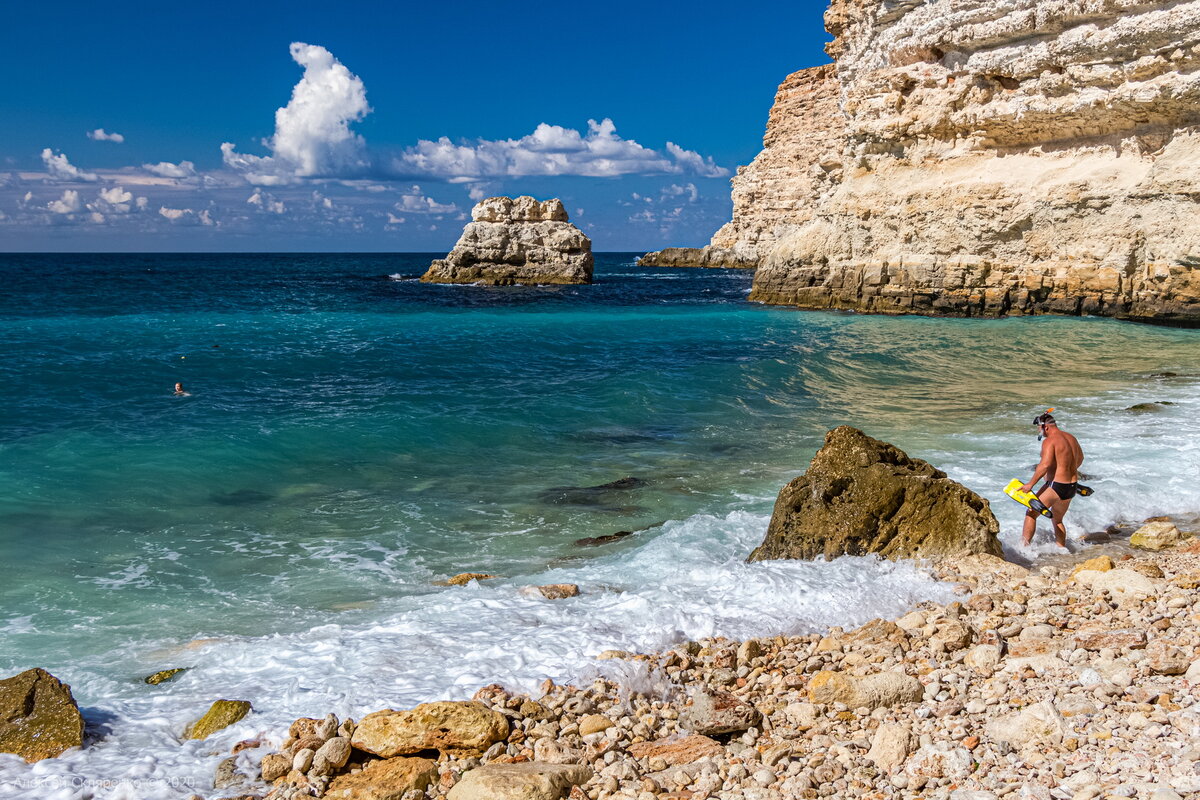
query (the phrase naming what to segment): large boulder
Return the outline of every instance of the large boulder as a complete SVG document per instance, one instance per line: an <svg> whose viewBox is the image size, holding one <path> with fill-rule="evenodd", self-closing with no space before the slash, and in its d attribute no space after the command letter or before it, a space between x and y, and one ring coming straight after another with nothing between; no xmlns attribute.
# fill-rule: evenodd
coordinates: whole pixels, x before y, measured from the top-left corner
<svg viewBox="0 0 1200 800"><path fill-rule="evenodd" d="M911 458L898 448L868 436L853 427L841 426L827 433L823 447L815 455L807 472L789 483L778 496L765 541L750 554L750 560L832 558L842 555L862 555L875 553L887 558L962 556L974 554L1003 555L997 535L999 527L987 501L922 460Z"/></svg>
<svg viewBox="0 0 1200 800"><path fill-rule="evenodd" d="M514 198L494 197L483 200L474 207L471 222L466 225L460 238L446 258L434 261L420 280L433 283L505 285L524 284L588 284L592 282L593 258L590 239L571 223L562 202L557 199L540 202L529 196Z"/></svg>
<svg viewBox="0 0 1200 800"><path fill-rule="evenodd" d="M424 758L391 758L372 762L359 772L340 775L334 778L323 796L337 800L400 800L409 792L415 790L423 791L438 778L437 762Z"/></svg>
<svg viewBox="0 0 1200 800"><path fill-rule="evenodd" d="M16 754L30 763L57 756L69 748L83 746L84 722L68 685L64 684L45 670L34 668L0 681L0 752Z"/></svg>
<svg viewBox="0 0 1200 800"><path fill-rule="evenodd" d="M357 724L351 742L353 747L385 758L434 750L464 754L479 754L508 735L509 725L505 716L476 701L439 701L419 705L410 710L385 710L366 715Z"/></svg>
<svg viewBox="0 0 1200 800"><path fill-rule="evenodd" d="M448 793L448 800L557 800L566 796L572 787L586 783L594 773L587 766L575 765L545 764L535 763L490 764L469 770Z"/></svg>

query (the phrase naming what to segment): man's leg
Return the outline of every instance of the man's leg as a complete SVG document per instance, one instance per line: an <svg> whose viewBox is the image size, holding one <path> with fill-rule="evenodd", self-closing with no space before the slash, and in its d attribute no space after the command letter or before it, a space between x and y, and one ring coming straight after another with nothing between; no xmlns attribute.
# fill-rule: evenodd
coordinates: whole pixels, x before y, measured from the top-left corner
<svg viewBox="0 0 1200 800"><path fill-rule="evenodd" d="M1040 514L1031 510L1027 512L1024 522L1023 535L1023 541L1026 546L1030 545L1036 529L1036 523ZM1047 483L1037 495L1038 499L1049 508L1053 509L1055 503L1061 502L1056 492ZM1056 524L1056 537L1057 535L1057 522Z"/></svg>
<svg viewBox="0 0 1200 800"><path fill-rule="evenodd" d="M1057 500L1051 507L1057 544L1061 547L1066 548L1066 535L1065 526L1063 522L1065 515L1070 506L1071 500Z"/></svg>

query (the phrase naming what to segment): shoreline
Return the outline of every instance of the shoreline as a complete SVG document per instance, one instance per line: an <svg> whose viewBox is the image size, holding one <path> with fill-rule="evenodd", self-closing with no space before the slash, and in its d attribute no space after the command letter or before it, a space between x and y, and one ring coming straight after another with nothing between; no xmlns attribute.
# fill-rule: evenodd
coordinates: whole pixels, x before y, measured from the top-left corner
<svg viewBox="0 0 1200 800"><path fill-rule="evenodd" d="M987 555L927 566L934 578L955 582L961 599L945 604L926 602L894 621L875 620L856 629L746 640L704 639L657 653L604 652L599 659L630 664L625 684L599 676L587 687L543 685L541 697L509 692L494 684L477 691L474 700L510 722L508 735L476 753L442 751L431 764L437 779L404 795L408 800L475 797L472 781L450 794L472 770L481 781L507 763L557 774L565 764L584 767L558 795L591 800L732 800L783 797L951 797L957 800L990 800L1021 790L1020 797L1144 797L1165 800L1200 789L1188 737L1200 732L1200 638L1190 590L1200 583L1200 544L1188 539L1171 549L1129 553L1121 541L1089 547L1066 562L1035 564L1032 570ZM254 793L219 792L205 797L304 797L320 783L293 771ZM415 760L394 755L380 762L357 749L339 781L375 775L382 763ZM293 757L298 740L276 731L274 744L246 752L242 767L290 743ZM1076 576L1083 564L1102 568Z"/></svg>

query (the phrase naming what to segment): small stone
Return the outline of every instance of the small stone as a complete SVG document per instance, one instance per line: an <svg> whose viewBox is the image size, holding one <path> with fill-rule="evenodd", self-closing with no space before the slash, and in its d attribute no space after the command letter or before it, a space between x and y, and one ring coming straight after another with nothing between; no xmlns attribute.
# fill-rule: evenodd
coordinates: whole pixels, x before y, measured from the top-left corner
<svg viewBox="0 0 1200 800"><path fill-rule="evenodd" d="M481 581L500 577L494 574L470 572L457 574L447 579L443 584L450 586L464 586L473 581Z"/></svg>
<svg viewBox="0 0 1200 800"><path fill-rule="evenodd" d="M520 590L522 594L529 596L540 596L550 600L571 598L579 595L580 591L578 585L562 583L564 584L554 584L524 587Z"/></svg>
<svg viewBox="0 0 1200 800"><path fill-rule="evenodd" d="M315 755L315 751L310 748L303 748L296 753L293 759L292 766L293 770L303 773L308 772L312 765Z"/></svg>
<svg viewBox="0 0 1200 800"><path fill-rule="evenodd" d="M824 670L814 675L807 686L810 702L827 705L840 702L851 708L865 707L869 709L892 706L904 703L919 702L923 695L923 687L915 678L899 672L881 672L861 678L844 673Z"/></svg>
<svg viewBox="0 0 1200 800"><path fill-rule="evenodd" d="M908 728L902 725L890 723L883 723L878 728L872 740L871 747L866 757L882 772L891 774L902 765L912 751L912 736Z"/></svg>
<svg viewBox="0 0 1200 800"><path fill-rule="evenodd" d="M596 733L602 732L616 725L613 721L607 717L600 715L593 714L583 717L579 723L579 735L586 736Z"/></svg>
<svg viewBox="0 0 1200 800"><path fill-rule="evenodd" d="M669 766L675 766L692 763L704 758L722 758L725 754L725 749L720 743L709 737L700 735L691 735L680 737L670 737L659 741L635 743L628 747L629 754L638 759L660 759Z"/></svg>
<svg viewBox="0 0 1200 800"><path fill-rule="evenodd" d="M292 759L281 753L272 753L265 756L261 763L260 769L263 780L270 783L281 777L285 776L292 768Z"/></svg>
<svg viewBox="0 0 1200 800"><path fill-rule="evenodd" d="M249 783L249 778L237 769L237 757L231 756L219 762L215 771L213 783L214 789L225 790L238 788Z"/></svg>
<svg viewBox="0 0 1200 800"><path fill-rule="evenodd" d="M685 729L694 733L709 736L743 732L759 724L762 714L752 706L725 692L705 690L701 690L693 697L692 704L684 710L680 717L680 725Z"/></svg>

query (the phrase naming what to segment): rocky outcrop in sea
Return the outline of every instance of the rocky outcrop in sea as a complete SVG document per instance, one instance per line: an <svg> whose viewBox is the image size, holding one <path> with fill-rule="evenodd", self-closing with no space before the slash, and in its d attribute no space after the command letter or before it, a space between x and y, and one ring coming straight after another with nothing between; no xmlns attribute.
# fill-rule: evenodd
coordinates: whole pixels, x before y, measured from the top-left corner
<svg viewBox="0 0 1200 800"><path fill-rule="evenodd" d="M1104 3L1083 5L1057 0L936 0L898 5L877 0L834 0L825 16L834 64L796 72L780 85L760 155L733 179L734 219L714 235L710 249L758 263L751 299L810 308L966 316L1049 313L1092 314L1175 324L1200 324L1200 227L1191 223L1200 213L1200 1L1159 4Z"/></svg>
<svg viewBox="0 0 1200 800"><path fill-rule="evenodd" d="M587 284L592 282L593 259L590 239L571 223L561 200L555 199L540 202L528 195L516 198L495 197L482 200L472 209L472 221L466 225L460 239L445 259L435 260L420 280L431 283L474 284L492 285Z"/></svg>

